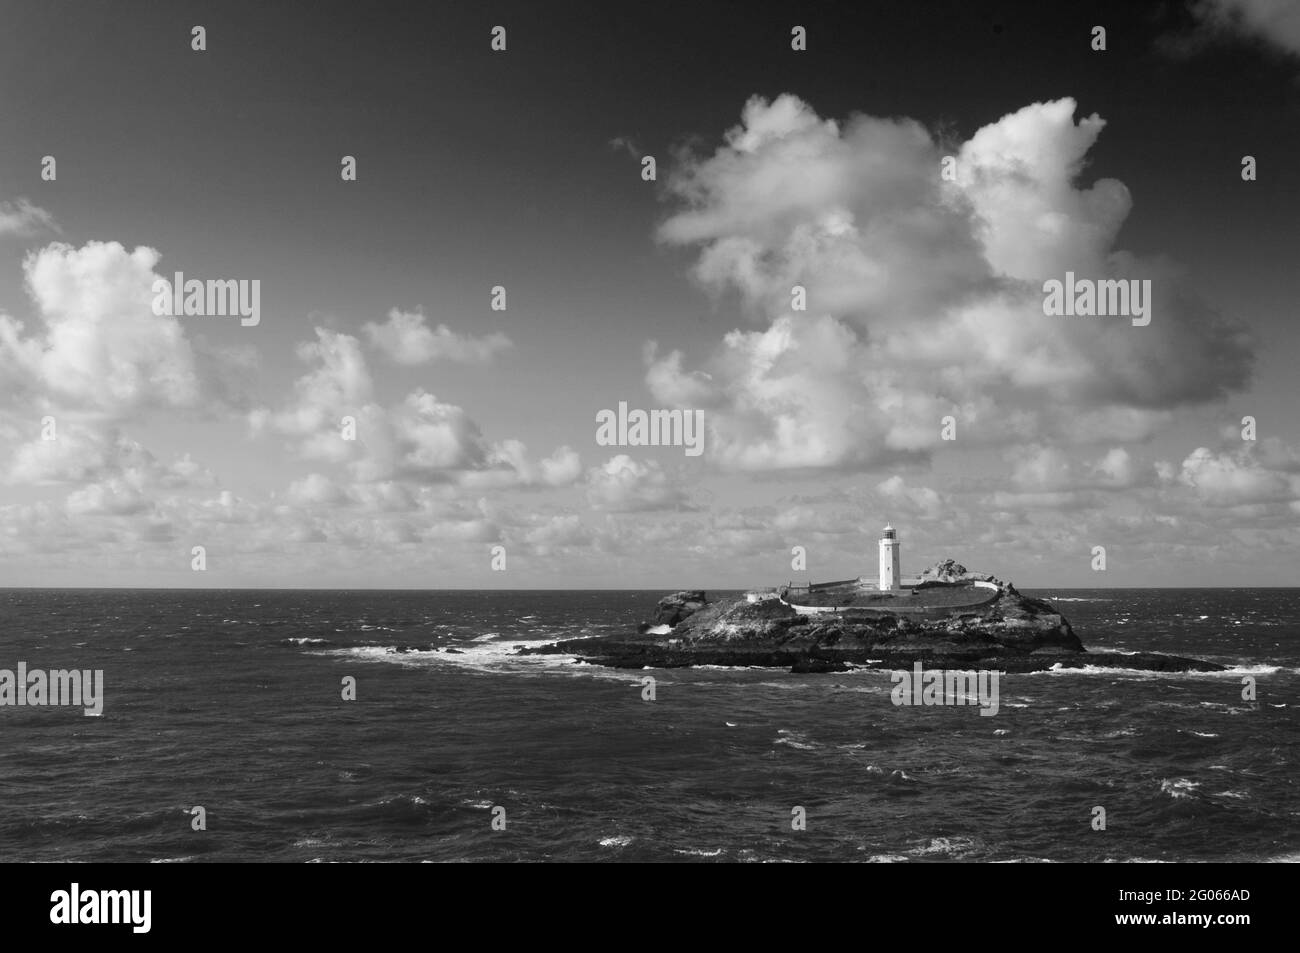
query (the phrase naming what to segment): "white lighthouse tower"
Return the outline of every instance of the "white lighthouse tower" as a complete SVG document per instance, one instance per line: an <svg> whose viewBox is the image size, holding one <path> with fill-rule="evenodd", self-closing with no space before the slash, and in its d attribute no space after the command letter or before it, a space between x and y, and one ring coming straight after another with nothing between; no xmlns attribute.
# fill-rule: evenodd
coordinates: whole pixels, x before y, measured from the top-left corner
<svg viewBox="0 0 1300 953"><path fill-rule="evenodd" d="M892 526L888 525L883 529L883 534L879 541L879 575L878 590L883 591L898 591L900 587L900 552L899 541Z"/></svg>

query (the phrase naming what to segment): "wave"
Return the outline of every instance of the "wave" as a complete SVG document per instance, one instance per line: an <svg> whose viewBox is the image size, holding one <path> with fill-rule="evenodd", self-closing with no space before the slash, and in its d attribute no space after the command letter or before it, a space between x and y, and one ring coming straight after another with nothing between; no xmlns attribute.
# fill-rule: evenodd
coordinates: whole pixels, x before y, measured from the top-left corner
<svg viewBox="0 0 1300 953"><path fill-rule="evenodd" d="M908 855L915 857L933 857L958 858L967 856L975 852L979 846L978 841L972 838L960 836L956 837L941 837L931 838L928 843L908 851Z"/></svg>
<svg viewBox="0 0 1300 953"><path fill-rule="evenodd" d="M824 746L811 741L801 732L784 729L778 729L778 737L774 743L787 745L800 750L815 750Z"/></svg>
<svg viewBox="0 0 1300 953"><path fill-rule="evenodd" d="M1208 678L1239 677L1243 675L1260 675L1275 674L1279 672L1300 673L1300 669L1288 668L1276 665L1254 664L1228 667L1221 671L1202 672L1198 671L1169 672L1127 668L1120 666L1111 667L1091 664L1079 667L1064 667L1061 663L1057 663L1050 668L1036 672L1018 673L1026 675L1075 675L1136 676L1144 678Z"/></svg>
<svg viewBox="0 0 1300 953"><path fill-rule="evenodd" d="M1160 785L1160 791L1175 799L1183 799L1190 798L1193 792L1200 787L1200 783L1183 778L1176 778L1171 781L1170 779L1162 779Z"/></svg>
<svg viewBox="0 0 1300 953"><path fill-rule="evenodd" d="M518 649L547 644L554 639L527 640L507 639L486 642L480 637L469 642L427 649L410 649L404 646L372 645L320 650L316 654L401 665L405 667L453 667L483 674L546 675L559 673L626 683L640 683L642 676L624 671L586 664L571 655L520 655Z"/></svg>

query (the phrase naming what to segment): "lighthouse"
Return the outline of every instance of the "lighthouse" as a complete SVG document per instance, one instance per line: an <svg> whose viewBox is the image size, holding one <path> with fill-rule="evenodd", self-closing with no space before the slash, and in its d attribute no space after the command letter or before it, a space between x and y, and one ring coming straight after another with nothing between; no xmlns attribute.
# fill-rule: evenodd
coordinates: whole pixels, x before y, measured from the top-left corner
<svg viewBox="0 0 1300 953"><path fill-rule="evenodd" d="M878 591L897 591L900 587L900 562L899 541L892 526L887 524L879 541L879 574Z"/></svg>

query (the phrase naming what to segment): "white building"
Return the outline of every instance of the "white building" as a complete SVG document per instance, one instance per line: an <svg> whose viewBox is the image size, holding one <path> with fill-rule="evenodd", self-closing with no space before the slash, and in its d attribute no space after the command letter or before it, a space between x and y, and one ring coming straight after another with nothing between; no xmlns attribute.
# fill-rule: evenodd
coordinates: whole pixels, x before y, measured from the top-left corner
<svg viewBox="0 0 1300 953"><path fill-rule="evenodd" d="M891 526L887 525L879 542L879 572L878 591L899 591L901 579L900 566L900 546L895 531Z"/></svg>

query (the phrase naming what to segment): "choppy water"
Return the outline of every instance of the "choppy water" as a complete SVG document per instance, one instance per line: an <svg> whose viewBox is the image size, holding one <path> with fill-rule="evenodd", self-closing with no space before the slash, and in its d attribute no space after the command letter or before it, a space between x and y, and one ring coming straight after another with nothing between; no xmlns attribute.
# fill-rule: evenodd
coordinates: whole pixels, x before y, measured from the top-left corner
<svg viewBox="0 0 1300 953"><path fill-rule="evenodd" d="M0 668L103 668L107 697L102 718L60 708L0 708L0 861L769 860L1292 860L1300 849L1300 697L1300 590L1049 590L1089 647L1194 655L1233 666L1227 674L1162 674L1098 669L1002 676L999 714L980 718L977 708L896 708L887 672L795 676L780 670L613 671L553 657L514 657L517 644L621 631L648 616L660 592L236 592L0 590ZM192 832L190 807L205 807L208 831ZM1258 680L1258 701L1241 700L1245 675ZM341 679L357 679L357 701L341 700ZM656 677L656 701L643 701L640 678ZM1107 810L1107 831L1090 829L1095 805ZM807 810L807 830L791 831L793 807ZM506 830L491 830L494 805L505 808Z"/></svg>

